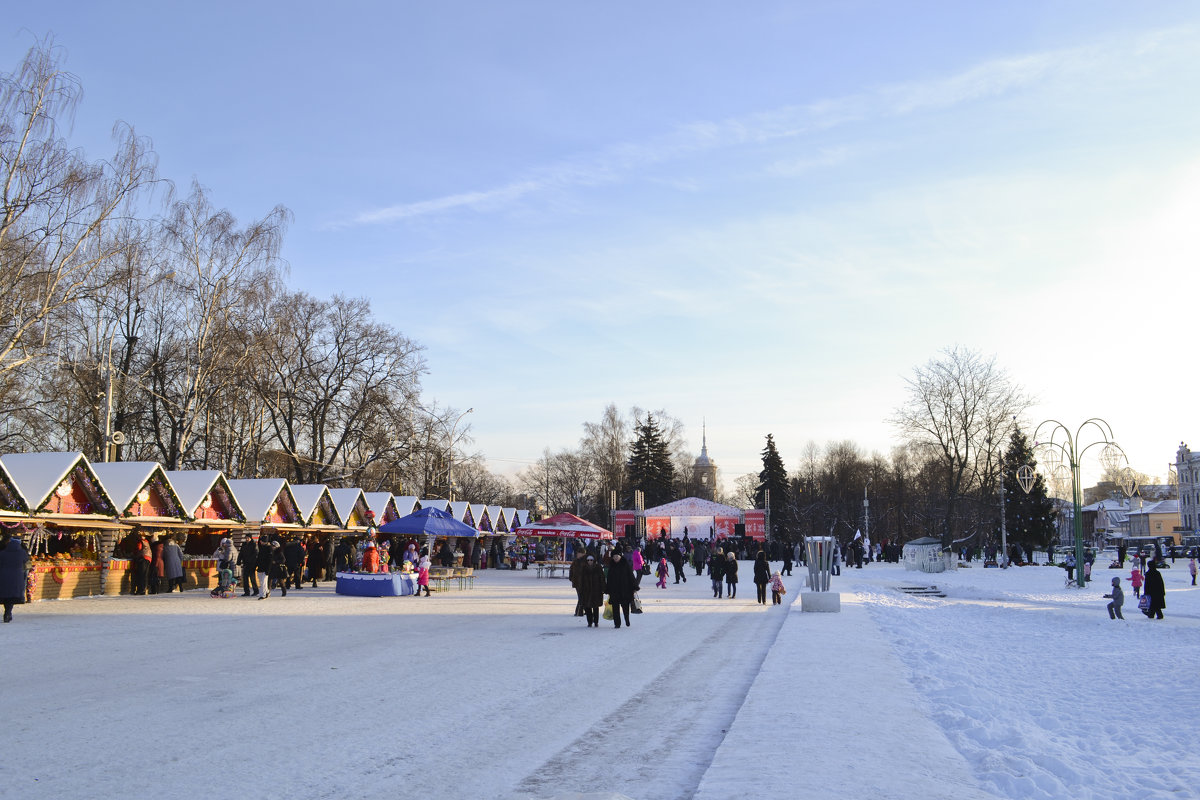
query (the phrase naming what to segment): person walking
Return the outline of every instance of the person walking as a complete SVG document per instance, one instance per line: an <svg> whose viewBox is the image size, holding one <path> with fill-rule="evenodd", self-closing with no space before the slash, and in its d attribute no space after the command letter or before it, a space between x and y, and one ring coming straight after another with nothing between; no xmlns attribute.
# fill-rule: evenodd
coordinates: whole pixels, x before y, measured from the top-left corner
<svg viewBox="0 0 1200 800"><path fill-rule="evenodd" d="M753 581L756 587L756 597L758 604L766 605L766 589L767 585L770 581L770 568L764 551L760 550L756 556L753 568Z"/></svg>
<svg viewBox="0 0 1200 800"><path fill-rule="evenodd" d="M3 606L3 623L12 622L14 606L26 602L27 575L32 567L32 561L21 540L18 536L3 532L0 536L0 602Z"/></svg>
<svg viewBox="0 0 1200 800"><path fill-rule="evenodd" d="M1112 577L1112 592L1103 596L1112 600L1107 607L1111 619L1124 619L1122 613L1122 608L1124 600L1124 595L1121 587L1119 577Z"/></svg>
<svg viewBox="0 0 1200 800"><path fill-rule="evenodd" d="M780 573L791 577L793 565L793 545L784 543L783 552L783 564Z"/></svg>
<svg viewBox="0 0 1200 800"><path fill-rule="evenodd" d="M299 536L291 536L283 548L287 575L285 580L291 588L293 585L295 589L301 589L303 584L303 571L306 558L306 550L303 542Z"/></svg>
<svg viewBox="0 0 1200 800"><path fill-rule="evenodd" d="M727 590L727 596L731 599L735 598L738 579L738 563L734 552L730 551L726 556L726 560L724 566L724 574Z"/></svg>
<svg viewBox="0 0 1200 800"><path fill-rule="evenodd" d="M269 537L265 536L260 539L255 566L260 591L257 595L259 600L264 599L269 596L271 588L272 554L272 542Z"/></svg>
<svg viewBox="0 0 1200 800"><path fill-rule="evenodd" d="M658 581L656 585L660 588L666 589L666 583L669 572L667 558L664 556L659 559L657 570Z"/></svg>
<svg viewBox="0 0 1200 800"><path fill-rule="evenodd" d="M163 576L166 582L165 592L171 593L177 587L182 594L184 585L183 552L177 542L168 536L162 548L161 557Z"/></svg>
<svg viewBox="0 0 1200 800"><path fill-rule="evenodd" d="M772 576L770 584L772 591L772 605L780 605L782 602L782 595L787 592L780 574L777 570Z"/></svg>
<svg viewBox="0 0 1200 800"><path fill-rule="evenodd" d="M721 598L723 594L724 554L721 548L718 547L713 550L709 560L709 571L713 588L713 594L714 598Z"/></svg>
<svg viewBox="0 0 1200 800"><path fill-rule="evenodd" d="M1197 562L1195 557L1192 557L1189 561L1188 569L1191 577L1191 585L1196 586L1197 570Z"/></svg>
<svg viewBox="0 0 1200 800"><path fill-rule="evenodd" d="M1151 560L1147 566L1144 588L1145 593L1149 600L1149 607L1143 611L1148 618L1157 619L1163 619L1162 609L1165 608L1165 588L1162 576L1155 562Z"/></svg>
<svg viewBox="0 0 1200 800"><path fill-rule="evenodd" d="M424 595L427 597L431 596L429 588L429 576L431 564L432 563L427 553L422 552L419 557L417 568L417 590L414 596L420 596L422 588L424 591Z"/></svg>
<svg viewBox="0 0 1200 800"><path fill-rule="evenodd" d="M683 567L684 556L682 551L678 545L673 542L669 550L669 558L675 574L675 584L679 584L681 579L685 584L687 580Z"/></svg>
<svg viewBox="0 0 1200 800"><path fill-rule="evenodd" d="M583 548L580 548L569 569L568 577L572 586L577 594L577 604L575 610L574 616L585 616L583 589L581 582L582 572L587 560L591 558Z"/></svg>
<svg viewBox="0 0 1200 800"><path fill-rule="evenodd" d="M633 598L635 582L631 565L623 556L622 550L618 547L612 553L606 581L606 589L612 609L614 625L617 629L621 627L623 618L626 626L630 626L630 610Z"/></svg>
<svg viewBox="0 0 1200 800"><path fill-rule="evenodd" d="M259 545L257 539L257 534L253 534L243 542L239 552L237 561L242 573L243 597L259 596L259 585L256 572Z"/></svg>
<svg viewBox="0 0 1200 800"><path fill-rule="evenodd" d="M1135 598L1140 598L1141 592L1141 588L1143 584L1143 574L1136 563L1134 563L1131 570L1130 580L1133 588Z"/></svg>
<svg viewBox="0 0 1200 800"><path fill-rule="evenodd" d="M583 561L578 576L579 585L577 589L580 603L587 621L587 627L599 627L600 611L605 590L605 578L603 568L593 555L584 552Z"/></svg>

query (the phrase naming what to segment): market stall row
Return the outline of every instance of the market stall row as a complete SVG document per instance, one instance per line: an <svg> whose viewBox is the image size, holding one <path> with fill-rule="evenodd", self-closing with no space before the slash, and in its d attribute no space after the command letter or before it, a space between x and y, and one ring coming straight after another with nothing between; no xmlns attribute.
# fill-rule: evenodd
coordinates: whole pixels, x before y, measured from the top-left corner
<svg viewBox="0 0 1200 800"><path fill-rule="evenodd" d="M218 564L215 554L226 537L235 548L250 538L300 539L318 546L328 559L330 575L338 539L362 537L369 531L426 507L440 509L472 530L474 542L466 549L456 540L449 543L460 560L477 557L476 568L489 567L487 554L515 528L529 521L527 510L404 496L321 485L292 484L283 479L230 479L217 470L166 470L155 462L90 463L82 453L20 453L0 456L0 529L20 536L34 560L27 593L32 600L131 592L135 586L134 566L144 553L154 562L149 577L152 590L172 579L191 589L216 586ZM169 554L178 547L180 576L166 573L175 568Z"/></svg>

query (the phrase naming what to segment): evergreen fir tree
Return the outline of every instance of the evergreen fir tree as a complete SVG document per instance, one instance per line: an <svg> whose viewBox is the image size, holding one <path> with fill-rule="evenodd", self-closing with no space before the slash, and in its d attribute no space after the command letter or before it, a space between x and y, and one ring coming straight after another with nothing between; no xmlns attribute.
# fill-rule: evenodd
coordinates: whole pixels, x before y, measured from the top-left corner
<svg viewBox="0 0 1200 800"><path fill-rule="evenodd" d="M772 434L767 434L767 443L762 453L763 468L759 475L759 482L755 492L755 505L760 508L768 508L771 522L771 531L773 538L790 541L793 529L789 485L786 469L774 443ZM766 502L769 490L769 508Z"/></svg>
<svg viewBox="0 0 1200 800"><path fill-rule="evenodd" d="M635 438L631 445L627 471L629 494L627 501L632 505L632 490L641 490L645 496L645 506L649 508L669 502L674 499L675 470L667 443L652 414L647 414L645 421L635 421Z"/></svg>
<svg viewBox="0 0 1200 800"><path fill-rule="evenodd" d="M1010 543L1014 542L1025 548L1032 547L1040 550L1051 543L1056 535L1054 505L1053 501L1048 497L1045 482L1041 474L1037 472L1035 482L1027 495L1017 480L1017 470L1024 465L1036 468L1037 462L1024 434L1018 428L1012 434L1008 448L1003 457L1003 468L1005 499L1005 517L1007 537Z"/></svg>

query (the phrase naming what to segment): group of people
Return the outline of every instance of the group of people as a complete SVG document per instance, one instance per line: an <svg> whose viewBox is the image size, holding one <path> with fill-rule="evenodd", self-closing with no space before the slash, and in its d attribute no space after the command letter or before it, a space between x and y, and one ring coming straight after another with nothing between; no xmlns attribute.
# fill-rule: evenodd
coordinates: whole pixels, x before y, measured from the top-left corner
<svg viewBox="0 0 1200 800"><path fill-rule="evenodd" d="M623 545L619 544L603 557L606 563L602 563L598 550L594 547L580 550L572 562L568 576L577 594L576 615L586 617L588 627L599 627L604 596L608 595L614 627L630 626L630 617L640 583L640 570L636 575L632 555L626 552Z"/></svg>
<svg viewBox="0 0 1200 800"><path fill-rule="evenodd" d="M130 593L136 595L168 593L177 589L182 592L185 584L184 557L183 550L173 536L166 535L134 533L130 542Z"/></svg>
<svg viewBox="0 0 1200 800"><path fill-rule="evenodd" d="M1130 578L1135 597L1139 599L1139 608L1149 619L1164 619L1163 610L1166 606L1165 597L1165 586L1162 575L1155 562L1152 560L1147 563L1144 577L1136 561L1132 568ZM1122 612L1124 597L1120 577L1113 577L1111 582L1112 590L1109 594L1105 594L1104 598L1110 599L1107 609L1111 619L1124 619ZM1194 586L1196 573L1194 558L1189 566Z"/></svg>
<svg viewBox="0 0 1200 800"><path fill-rule="evenodd" d="M658 587L666 589L671 551L682 552L682 548L666 545L663 552L655 552L653 561L646 558L639 549L619 543L609 552L603 555L595 545L577 550L567 575L577 594L576 616L586 617L588 627L598 627L607 594L614 627L630 626L630 613L641 613L638 593L642 576L649 573L649 565L654 564ZM736 598L739 564L736 552L714 544L707 558L707 568L712 582L714 598ZM786 590L779 570L772 572L765 551L759 551L755 557L753 579L757 592L756 599L759 604L766 604L767 591L770 586L773 605L779 605ZM687 582L680 569L676 574L676 583ZM696 574L702 574L705 564L702 560ZM790 569L790 559L785 562Z"/></svg>

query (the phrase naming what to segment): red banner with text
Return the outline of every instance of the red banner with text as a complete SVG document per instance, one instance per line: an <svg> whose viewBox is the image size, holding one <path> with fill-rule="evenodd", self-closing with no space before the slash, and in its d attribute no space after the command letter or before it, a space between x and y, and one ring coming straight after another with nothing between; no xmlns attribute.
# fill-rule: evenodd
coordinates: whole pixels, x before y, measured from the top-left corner
<svg viewBox="0 0 1200 800"><path fill-rule="evenodd" d="M766 522L765 518L766 514L765 510L746 510L744 514L745 533L747 537L753 538L757 540L764 540L766 536Z"/></svg>

